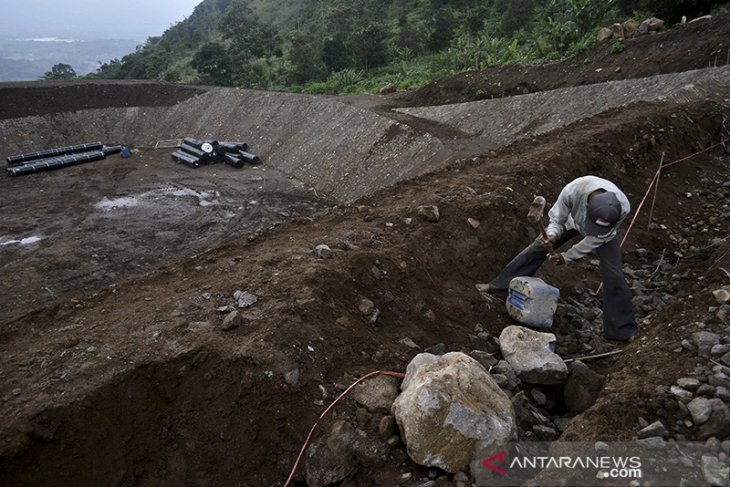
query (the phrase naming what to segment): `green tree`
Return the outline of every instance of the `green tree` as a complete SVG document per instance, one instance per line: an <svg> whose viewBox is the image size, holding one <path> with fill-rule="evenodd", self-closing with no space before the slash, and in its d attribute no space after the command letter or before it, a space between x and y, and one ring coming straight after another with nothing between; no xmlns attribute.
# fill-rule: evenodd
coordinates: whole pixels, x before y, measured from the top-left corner
<svg viewBox="0 0 730 487"><path fill-rule="evenodd" d="M232 86L234 81L233 76L232 61L225 46L219 42L212 42L205 43L195 54L191 62L191 66L199 73L203 82L213 84L225 86Z"/></svg>
<svg viewBox="0 0 730 487"><path fill-rule="evenodd" d="M47 72L40 78L46 80L66 80L73 79L77 77L75 70L68 64L60 63L53 66L50 71Z"/></svg>

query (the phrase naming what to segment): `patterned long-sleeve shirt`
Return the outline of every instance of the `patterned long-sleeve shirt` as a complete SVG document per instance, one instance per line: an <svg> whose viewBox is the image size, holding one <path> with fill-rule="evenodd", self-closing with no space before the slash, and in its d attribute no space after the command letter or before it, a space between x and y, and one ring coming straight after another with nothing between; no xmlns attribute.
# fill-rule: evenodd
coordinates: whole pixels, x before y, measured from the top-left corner
<svg viewBox="0 0 730 487"><path fill-rule="evenodd" d="M550 222L545 232L550 236L559 237L568 229L576 229L584 238L561 255L568 262L580 259L605 243L617 237L617 229L631 210L630 204L627 197L616 185L609 181L595 176L585 176L576 179L564 187L555 203L548 213ZM619 220L606 235L598 236L586 235L585 226L588 204L588 196L593 192L600 189L614 193L621 205L621 215Z"/></svg>

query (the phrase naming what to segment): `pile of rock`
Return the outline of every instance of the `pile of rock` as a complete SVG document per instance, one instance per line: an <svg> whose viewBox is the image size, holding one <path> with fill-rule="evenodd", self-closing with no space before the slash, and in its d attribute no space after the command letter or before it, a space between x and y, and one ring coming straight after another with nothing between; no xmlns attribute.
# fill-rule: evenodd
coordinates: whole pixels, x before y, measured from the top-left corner
<svg viewBox="0 0 730 487"><path fill-rule="evenodd" d="M654 17L652 17L640 23L636 20L630 19L622 23L616 23L611 26L600 29L597 35L597 40L600 42L611 39L622 40L658 32L664 28L664 21Z"/></svg>

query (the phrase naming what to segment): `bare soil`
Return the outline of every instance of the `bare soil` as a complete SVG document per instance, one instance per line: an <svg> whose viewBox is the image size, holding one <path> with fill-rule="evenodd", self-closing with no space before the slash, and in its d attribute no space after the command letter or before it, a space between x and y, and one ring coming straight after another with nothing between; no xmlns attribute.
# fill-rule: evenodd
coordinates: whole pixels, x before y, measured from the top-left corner
<svg viewBox="0 0 730 487"><path fill-rule="evenodd" d="M553 202L565 182L592 173L616 181L636 209L662 157L672 162L726 140L727 107L713 100L687 103L642 103L609 110L590 118L486 153L476 152L449 167L382 190L350 204L329 205L277 171L210 167L187 173L153 151L144 151L131 160L110 160L42 175L3 181L2 235L27 238L37 226L57 222L52 238L66 243L43 256L44 240L25 246L3 245L0 341L0 479L4 485L283 485L309 428L327 404L357 378L373 370L402 371L417 352L442 342L451 351L491 350L494 344L476 334L483 329L496 336L510 321L501 302L485 300L473 286L490 278L536 234L524 217L535 192ZM722 215L730 201L730 163L722 145L669 168L662 177L654 216L659 228L651 230L644 210L625 245L625 262L634 268L667 254L681 283L666 307L641 324L641 340L625 345L600 340L600 327L588 349L624 351L593 366L608 378L595 406L572 420L564 440L630 439L639 428L637 418L661 419L674 435L698 439L698 428L685 426L669 393L656 389L691 375L700 360L692 350L672 351L699 328L727 334L726 328L707 308L714 303L711 291L728 281L722 270L730 265L727 218L708 223L708 215ZM697 68L698 56L685 54L701 45L705 32L717 44L727 22L722 19L636 40L643 50L666 53L665 57L622 58L621 72L639 76L659 74L670 59L675 72ZM410 486L423 482L428 472L408 461L403 448L393 448L381 458L366 462L343 485L394 485L411 473ZM385 114L392 107L474 99L473 73L441 82L437 90L389 97L378 101L348 100ZM585 260L568 268L544 267L542 276L559 286L564 300L576 299L595 289L600 278L594 265ZM522 92L522 85L548 79L541 66L502 69L498 96ZM241 311L243 324L231 331L220 330L222 306L233 305L235 290L256 293L259 302ZM586 352L571 320L560 312L555 327L564 358ZM564 66L556 78L567 87L593 82L589 70ZM26 274L33 283L42 278L55 293L70 278L80 286L49 301L35 287L24 284ZM364 422L353 401L347 398L321 426L336 418ZM432 224L416 216L418 205L438 204L441 220ZM357 306L364 297L373 301L381 313L375 322L363 317ZM323 242L334 250L334 259L315 259L312 249ZM419 347L413 350L401 342L406 336ZM98 202L117 200L104 212ZM371 416L362 429L377 429ZM297 369L298 381L284 379ZM122 206L133 197L139 206Z"/></svg>

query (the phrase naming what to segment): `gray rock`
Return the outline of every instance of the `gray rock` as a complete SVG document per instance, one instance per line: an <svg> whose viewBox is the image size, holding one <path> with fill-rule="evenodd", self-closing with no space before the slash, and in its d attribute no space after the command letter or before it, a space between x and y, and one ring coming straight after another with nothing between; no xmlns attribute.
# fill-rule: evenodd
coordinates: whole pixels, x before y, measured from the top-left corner
<svg viewBox="0 0 730 487"><path fill-rule="evenodd" d="M678 399L683 400L681 401L687 402L691 401L694 397L692 393L676 385L672 385L670 388L670 393Z"/></svg>
<svg viewBox="0 0 730 487"><path fill-rule="evenodd" d="M699 355L704 356L709 356L711 350L713 346L720 343L720 337L718 334L705 331L700 331L693 334L692 337L694 344L698 347L699 351Z"/></svg>
<svg viewBox="0 0 730 487"><path fill-rule="evenodd" d="M487 371L498 363L498 360L491 354L485 351L477 350L473 350L468 354L473 358L479 362Z"/></svg>
<svg viewBox="0 0 730 487"><path fill-rule="evenodd" d="M730 378L726 374L722 372L718 372L709 377L708 380L709 385L716 387L724 387L730 389Z"/></svg>
<svg viewBox="0 0 730 487"><path fill-rule="evenodd" d="M435 345L434 345L425 349L424 350L425 353L429 353L435 355L444 355L446 352L446 347L444 343L440 343Z"/></svg>
<svg viewBox="0 0 730 487"><path fill-rule="evenodd" d="M725 304L721 306L720 306L716 313L717 318L724 323L730 323L730 304Z"/></svg>
<svg viewBox="0 0 730 487"><path fill-rule="evenodd" d="M305 474L307 485L314 487L323 487L342 480L352 473L356 467L356 459L351 447L356 438L354 428L348 423L344 421L336 421L332 426L329 431L311 444L306 453Z"/></svg>
<svg viewBox="0 0 730 487"><path fill-rule="evenodd" d="M640 430L637 435L639 439L643 439L653 437L664 437L668 435L668 432L660 420L655 422Z"/></svg>
<svg viewBox="0 0 730 487"><path fill-rule="evenodd" d="M374 302L367 298L363 298L358 305L358 309L362 315L367 316L372 315L376 308Z"/></svg>
<svg viewBox="0 0 730 487"><path fill-rule="evenodd" d="M728 480L730 473L730 467L728 467L727 462L721 462L717 457L708 455L702 455L702 468L703 476L708 485L715 486L724 486L728 485Z"/></svg>
<svg viewBox="0 0 730 487"><path fill-rule="evenodd" d="M410 386L410 379L416 376L418 369L424 366L432 364L438 361L439 357L432 354L424 353L420 353L414 357L408 365L406 371L406 375L402 382L400 387L402 392Z"/></svg>
<svg viewBox="0 0 730 487"><path fill-rule="evenodd" d="M698 397L689 402L687 406L693 421L697 425L701 425L708 421L712 412L712 408L714 399L708 399L704 397Z"/></svg>
<svg viewBox="0 0 730 487"><path fill-rule="evenodd" d="M394 416L390 415L387 415L382 417L379 424L379 428L378 433L381 439L386 440L397 433L397 424Z"/></svg>
<svg viewBox="0 0 730 487"><path fill-rule="evenodd" d="M300 369L296 368L292 370L284 373L284 379L287 384L293 387L298 385L299 381L300 373Z"/></svg>
<svg viewBox="0 0 730 487"><path fill-rule="evenodd" d="M225 331L229 331L234 329L240 326L242 321L241 317L238 311L233 311L225 316L221 325L221 330Z"/></svg>
<svg viewBox="0 0 730 487"><path fill-rule="evenodd" d="M716 290L712 293L718 303L718 304L722 305L730 302L730 286L725 286Z"/></svg>
<svg viewBox="0 0 730 487"><path fill-rule="evenodd" d="M405 382L407 386L393 404L392 410L399 426L410 457L421 465L437 467L452 473L463 470L472 463L481 468L481 460L491 455L491 449L496 445L516 439L517 430L511 402L477 361L463 353L453 352L439 357L431 356L414 368L409 365Z"/></svg>
<svg viewBox="0 0 730 487"><path fill-rule="evenodd" d="M519 378L526 382L536 384L558 384L564 382L568 375L568 368L561 358L551 350L550 344L556 341L555 335L548 333L543 333L517 326L509 326L502 331L499 340L503 357L507 360Z"/></svg>
<svg viewBox="0 0 730 487"><path fill-rule="evenodd" d="M730 353L730 344L717 344L712 347L711 352L711 356L716 358L721 357L726 354Z"/></svg>
<svg viewBox="0 0 730 487"><path fill-rule="evenodd" d="M701 384L697 391L697 395L702 396L713 397L716 393L716 388L708 384Z"/></svg>
<svg viewBox="0 0 730 487"><path fill-rule="evenodd" d="M415 343L412 339L408 337L404 337L398 341L398 343L406 347L411 349L416 350L420 349L420 346Z"/></svg>
<svg viewBox="0 0 730 487"><path fill-rule="evenodd" d="M229 313L235 311L236 308L232 306L228 305L224 306L221 306L217 308L217 311L220 313Z"/></svg>
<svg viewBox="0 0 730 487"><path fill-rule="evenodd" d="M499 387L503 389L508 387L509 383L510 383L508 377L502 374L492 374L492 377L495 382Z"/></svg>
<svg viewBox="0 0 730 487"><path fill-rule="evenodd" d="M440 221L440 214L439 207L435 205L423 205L418 207L417 211L417 215L422 218L430 222L434 223Z"/></svg>
<svg viewBox="0 0 730 487"><path fill-rule="evenodd" d="M258 297L254 294L247 291L243 292L239 290L234 293L234 298L237 302L237 306L240 308L247 308L258 302Z"/></svg>
<svg viewBox="0 0 730 487"><path fill-rule="evenodd" d="M603 386L604 377L593 371L586 365L579 360L570 364L570 374L564 389L564 397L566 406L571 414L578 414L590 408L595 402Z"/></svg>
<svg viewBox="0 0 730 487"><path fill-rule="evenodd" d="M727 403L730 403L730 392L727 388L723 387L717 387L715 393L716 396L723 401Z"/></svg>
<svg viewBox="0 0 730 487"><path fill-rule="evenodd" d="M399 382L396 378L384 375L378 375L357 385L352 392L353 397L358 404L364 407L372 413L379 412L389 412L398 394Z"/></svg>
<svg viewBox="0 0 730 487"><path fill-rule="evenodd" d="M315 247L313 252L316 257L322 259L329 259L333 257L333 253L331 249L328 245L324 244L320 244Z"/></svg>
<svg viewBox="0 0 730 487"><path fill-rule="evenodd" d="M677 384L680 387L689 391L694 391L698 389L700 385L700 381L695 378L681 378L677 380Z"/></svg>
<svg viewBox="0 0 730 487"><path fill-rule="evenodd" d="M720 357L719 356L719 360L729 366L730 366L730 352L726 353Z"/></svg>
<svg viewBox="0 0 730 487"><path fill-rule="evenodd" d="M711 399L711 414L709 420L700 426L700 430L698 436L699 440L705 440L712 437L723 439L730 436L730 411L727 406L719 399Z"/></svg>
<svg viewBox="0 0 730 487"><path fill-rule="evenodd" d="M530 393L530 395L535 404L539 406L545 406L547 403L547 398L545 394L541 391L538 389L532 389Z"/></svg>

